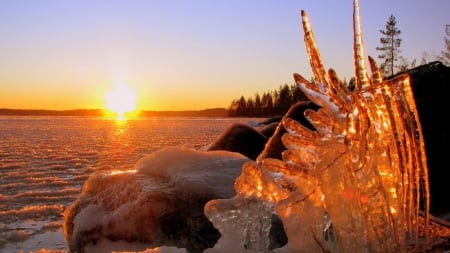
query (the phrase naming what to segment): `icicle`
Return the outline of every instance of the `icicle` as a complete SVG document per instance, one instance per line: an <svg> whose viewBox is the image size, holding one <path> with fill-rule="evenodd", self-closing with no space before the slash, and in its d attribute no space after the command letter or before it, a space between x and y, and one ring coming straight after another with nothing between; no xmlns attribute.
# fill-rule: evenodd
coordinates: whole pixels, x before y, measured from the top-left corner
<svg viewBox="0 0 450 253"><path fill-rule="evenodd" d="M354 40L354 57L355 65L354 63L355 71L356 86L355 89L357 91L366 89L370 84L367 74L365 63L362 33L359 10L359 4L358 0L354 0L353 22Z"/></svg>
<svg viewBox="0 0 450 253"><path fill-rule="evenodd" d="M319 91L324 94L328 93L328 89L327 85L328 83L324 66L323 65L321 57L316 43L314 37L309 20L308 16L304 10L302 10L301 13L304 32L304 40L309 58L313 74L314 74L315 81L319 86Z"/></svg>

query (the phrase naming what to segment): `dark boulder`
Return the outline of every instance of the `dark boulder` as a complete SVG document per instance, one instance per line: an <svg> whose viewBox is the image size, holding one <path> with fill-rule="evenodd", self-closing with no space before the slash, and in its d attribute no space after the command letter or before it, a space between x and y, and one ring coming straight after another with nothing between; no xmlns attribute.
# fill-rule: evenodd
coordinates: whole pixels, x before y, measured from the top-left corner
<svg viewBox="0 0 450 253"><path fill-rule="evenodd" d="M268 138L270 138L275 132L280 122L281 121L275 121L268 124L261 126L258 128L256 128L258 131Z"/></svg>
<svg viewBox="0 0 450 253"><path fill-rule="evenodd" d="M433 62L408 70L406 73L410 75L414 97L420 120L425 143L430 186L431 214L438 216L450 213L450 201L448 201L448 181L447 160L450 156L450 125L446 119L450 108L448 98L450 91L450 67L446 66L440 62Z"/></svg>
<svg viewBox="0 0 450 253"><path fill-rule="evenodd" d="M237 152L244 155L253 160L261 153L268 139L265 135L258 131L254 128L247 125L241 124L233 124L224 131L222 133L210 146L206 151L220 150L224 150L228 151Z"/></svg>

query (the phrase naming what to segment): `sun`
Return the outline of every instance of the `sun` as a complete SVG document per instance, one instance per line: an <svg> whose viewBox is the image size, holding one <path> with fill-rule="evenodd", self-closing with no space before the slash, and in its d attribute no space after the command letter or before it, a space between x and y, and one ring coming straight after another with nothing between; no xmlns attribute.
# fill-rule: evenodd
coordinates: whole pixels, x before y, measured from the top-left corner
<svg viewBox="0 0 450 253"><path fill-rule="evenodd" d="M136 93L130 89L123 83L117 83L112 91L108 92L105 96L106 108L111 112L117 114L117 120L125 120L125 114L132 111L136 110Z"/></svg>

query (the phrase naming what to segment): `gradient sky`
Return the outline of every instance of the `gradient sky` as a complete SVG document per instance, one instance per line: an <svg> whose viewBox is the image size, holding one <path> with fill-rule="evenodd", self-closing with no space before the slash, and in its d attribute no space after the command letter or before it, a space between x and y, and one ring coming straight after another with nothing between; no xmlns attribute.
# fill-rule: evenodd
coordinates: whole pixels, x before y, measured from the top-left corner
<svg viewBox="0 0 450 253"><path fill-rule="evenodd" d="M118 83L125 83L131 89L137 92L138 108L146 110L193 110L218 107L228 107L233 99L274 90L283 84L293 84L292 73L297 72L308 78L311 73L303 42L300 11L305 10L309 16L317 43L326 67L335 69L340 77L349 80L353 75L352 30L352 0L308 0L125 0L121 1L107 0L27 0L1 0L0 8L0 108L41 109L55 109L104 108L104 96ZM360 4L366 54L377 59L380 34L391 14L397 18L397 26L401 31L401 54L411 61L416 58L418 63L425 51L432 59L444 49L445 25L450 23L450 0L360 0Z"/></svg>

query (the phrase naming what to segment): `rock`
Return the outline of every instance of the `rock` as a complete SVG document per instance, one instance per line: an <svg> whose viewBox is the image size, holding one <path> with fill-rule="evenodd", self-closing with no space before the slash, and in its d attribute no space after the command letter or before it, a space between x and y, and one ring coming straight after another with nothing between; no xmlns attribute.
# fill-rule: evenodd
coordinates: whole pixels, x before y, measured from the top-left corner
<svg viewBox="0 0 450 253"><path fill-rule="evenodd" d="M268 124L266 124L257 128L256 129L261 133L268 138L269 138L274 134L276 129L278 126L280 122L281 121L275 121Z"/></svg>
<svg viewBox="0 0 450 253"><path fill-rule="evenodd" d="M285 116L294 119L313 130L313 127L304 116L304 111L308 109L317 110L319 107L310 101L301 101L291 106L291 107L284 117L274 117L263 121L259 123L259 127L254 128L250 126L242 124L234 124L227 128L210 146L206 151L219 150L226 150L240 153L248 157L253 160L260 159L267 157L281 159L281 153L286 149L281 142L282 135L286 132L280 122Z"/></svg>
<svg viewBox="0 0 450 253"><path fill-rule="evenodd" d="M282 120L283 116L275 116L270 118L269 118L260 122L260 125L268 125L272 123L278 123Z"/></svg>
<svg viewBox="0 0 450 253"><path fill-rule="evenodd" d="M445 119L450 108L448 101L448 94L450 94L450 67L446 66L440 62L432 62L414 68L407 71L411 78L412 87L420 120L425 143L427 162L429 174L431 213L437 216L444 215L450 213L450 201L448 201L448 183L449 179L446 165L450 156L450 126Z"/></svg>
<svg viewBox="0 0 450 253"><path fill-rule="evenodd" d="M252 127L242 124L233 124L224 131L222 133L210 146L206 151L223 150L237 152L244 155L253 160L261 153L268 139L266 136Z"/></svg>

